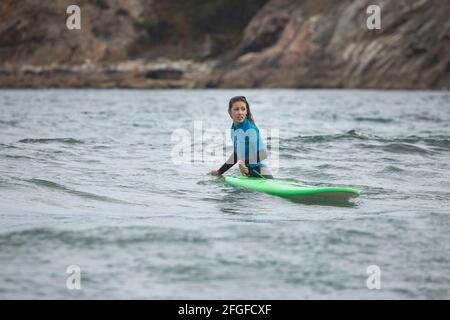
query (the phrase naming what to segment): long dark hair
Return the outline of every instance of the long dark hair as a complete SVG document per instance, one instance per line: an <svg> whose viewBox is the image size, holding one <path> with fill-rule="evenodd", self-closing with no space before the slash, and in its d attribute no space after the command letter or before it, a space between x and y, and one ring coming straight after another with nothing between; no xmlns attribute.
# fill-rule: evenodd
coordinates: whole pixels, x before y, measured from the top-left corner
<svg viewBox="0 0 450 320"><path fill-rule="evenodd" d="M246 116L251 123L254 124L255 124L250 108L250 106L245 96L236 96L232 98L231 98L229 102L228 112L230 112L233 104L236 102L240 101L245 103L246 104L247 116Z"/></svg>

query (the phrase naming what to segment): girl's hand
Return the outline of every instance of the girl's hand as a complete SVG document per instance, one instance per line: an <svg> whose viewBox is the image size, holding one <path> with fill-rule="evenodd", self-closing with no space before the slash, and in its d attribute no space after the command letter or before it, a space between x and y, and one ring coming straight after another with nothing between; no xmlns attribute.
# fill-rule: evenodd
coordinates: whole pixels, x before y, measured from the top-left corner
<svg viewBox="0 0 450 320"><path fill-rule="evenodd" d="M242 160L241 160L238 162L240 171L242 175L247 176L249 175L249 169L247 168Z"/></svg>
<svg viewBox="0 0 450 320"><path fill-rule="evenodd" d="M212 170L211 173L211 175L215 176L219 176L220 175L219 170Z"/></svg>

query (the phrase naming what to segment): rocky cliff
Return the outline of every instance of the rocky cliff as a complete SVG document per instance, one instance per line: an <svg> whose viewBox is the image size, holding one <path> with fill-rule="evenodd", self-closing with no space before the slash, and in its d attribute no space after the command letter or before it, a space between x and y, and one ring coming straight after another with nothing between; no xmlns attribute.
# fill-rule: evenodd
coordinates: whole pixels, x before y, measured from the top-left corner
<svg viewBox="0 0 450 320"><path fill-rule="evenodd" d="M370 0L348 1L310 0L306 1L276 0L270 2L260 10L245 29L243 40L224 65L222 71L209 79L209 86L268 87L313 87L388 88L450 88L450 1L414 0L401 1L397 0L374 1ZM368 15L365 10L369 5L378 3L381 8L381 30L369 30L366 25Z"/></svg>
<svg viewBox="0 0 450 320"><path fill-rule="evenodd" d="M66 8L75 2L67 0L51 2L32 0L3 0L0 4L0 87L124 87L157 88L230 87L296 87L369 88L429 88L433 89L450 88L450 2L437 0L357 0L353 1L313 0L256 0L252 1L222 0L188 0L184 1L168 0L81 0L76 3L81 9L81 30L68 30L66 26ZM381 6L381 30L369 30L366 25L367 7L374 4Z"/></svg>

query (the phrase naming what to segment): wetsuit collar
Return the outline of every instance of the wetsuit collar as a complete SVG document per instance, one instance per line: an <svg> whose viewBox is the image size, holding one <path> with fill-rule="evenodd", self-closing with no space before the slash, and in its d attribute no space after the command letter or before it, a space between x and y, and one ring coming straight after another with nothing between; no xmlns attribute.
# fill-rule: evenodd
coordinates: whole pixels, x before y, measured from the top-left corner
<svg viewBox="0 0 450 320"><path fill-rule="evenodd" d="M233 129L238 129L242 128L247 127L249 119L248 121L248 118L245 118L243 122L237 125L233 123L231 127Z"/></svg>

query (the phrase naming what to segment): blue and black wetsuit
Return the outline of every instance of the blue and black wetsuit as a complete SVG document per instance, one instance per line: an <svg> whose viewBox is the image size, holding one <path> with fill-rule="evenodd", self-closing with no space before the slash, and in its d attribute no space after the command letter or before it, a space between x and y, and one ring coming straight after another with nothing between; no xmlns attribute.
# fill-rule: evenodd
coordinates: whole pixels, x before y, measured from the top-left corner
<svg viewBox="0 0 450 320"><path fill-rule="evenodd" d="M246 118L242 123L237 125L233 124L231 127L231 137L233 144L233 153L226 162L219 170L219 174L223 174L240 160L244 160L245 164L249 170L249 176L254 177L262 177L270 179L274 177L273 176L264 172L267 167L261 162L267 158L267 149L260 135L259 130L256 125L251 122Z"/></svg>

